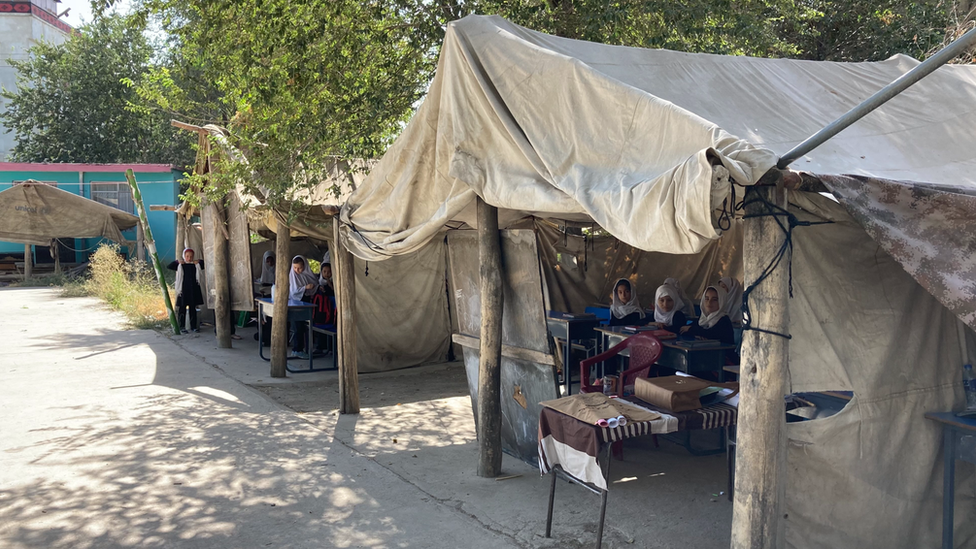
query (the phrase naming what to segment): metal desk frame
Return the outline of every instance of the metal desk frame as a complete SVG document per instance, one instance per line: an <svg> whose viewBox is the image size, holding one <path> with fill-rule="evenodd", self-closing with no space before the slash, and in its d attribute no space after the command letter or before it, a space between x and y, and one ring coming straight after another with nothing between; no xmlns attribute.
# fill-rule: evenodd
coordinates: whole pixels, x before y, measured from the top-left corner
<svg viewBox="0 0 976 549"><path fill-rule="evenodd" d="M315 305L299 301L289 300L286 322L307 322L307 329L308 365L307 369L294 370L289 367L286 360L286 370L291 373L304 373L329 370L334 368L313 368L313 355L311 351L313 340L312 322L314 314ZM259 357L266 361L272 360L263 355L263 323L260 319L266 316L273 319L273 303L271 299L259 298L255 300L258 307L258 331Z"/></svg>
<svg viewBox="0 0 976 549"><path fill-rule="evenodd" d="M565 388L565 396L571 396L571 384L572 372L570 366L572 355L572 342L587 339L592 339L596 337L594 329L600 326L600 320L592 316L585 318L571 318L563 317L561 312L549 311L546 318L547 327L551 336L563 340L563 384Z"/></svg>
<svg viewBox="0 0 976 549"><path fill-rule="evenodd" d="M943 412L941 413L926 413L925 418L942 423L944 435L944 459L942 545L942 549L953 549L955 473L955 460L961 460L969 463L976 464L976 419L959 417L953 412Z"/></svg>
<svg viewBox="0 0 976 549"><path fill-rule="evenodd" d="M597 533L596 549L601 549L602 543L602 538L605 522L605 517L608 495L608 489L604 490L583 482L565 473L560 465L556 465L551 472L552 477L550 487L545 538L551 538L551 531L554 501L554 497L557 477L561 477L568 482L578 485L593 493L601 496L601 507ZM608 487L610 486L609 477L610 464L611 460L610 451L613 445L612 443L607 443L605 449L600 451L604 456L606 463L605 467L601 465L601 471Z"/></svg>

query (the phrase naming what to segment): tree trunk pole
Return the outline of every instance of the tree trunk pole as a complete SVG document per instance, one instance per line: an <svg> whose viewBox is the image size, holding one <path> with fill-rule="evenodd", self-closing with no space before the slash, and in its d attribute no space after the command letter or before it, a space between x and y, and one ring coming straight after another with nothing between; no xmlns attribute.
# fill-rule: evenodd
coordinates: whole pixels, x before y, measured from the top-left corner
<svg viewBox="0 0 976 549"><path fill-rule="evenodd" d="M136 252L136 256L139 261L145 261L145 247L144 242L145 240L143 227L142 227L141 222L137 227L137 235Z"/></svg>
<svg viewBox="0 0 976 549"><path fill-rule="evenodd" d="M748 329L743 333L742 356L740 371L740 399L738 407L735 484L731 548L736 549L774 549L783 547L785 520L786 451L787 445L784 398L787 388L789 346L787 338ZM786 254L777 269L751 293L749 300L750 324L755 327L784 334L789 333L788 265L791 258ZM753 283L782 246L786 236L778 221L786 226L787 220L782 217L763 216L744 220L744 273L747 286ZM784 209L788 207L786 190L781 187L764 187L755 189L771 203ZM754 203L747 207L746 216L770 213L763 203Z"/></svg>
<svg viewBox="0 0 976 549"><path fill-rule="evenodd" d="M228 242L221 227L225 224L225 216L222 198L219 202L210 202L207 207L213 220L213 233L211 237L213 241L214 265L209 267L213 269L215 286L214 312L216 333L218 348L232 348L230 324L231 320L230 303L230 295L228 275Z"/></svg>
<svg viewBox="0 0 976 549"><path fill-rule="evenodd" d="M25 244L24 247L25 252L24 271L24 280L28 279L32 277L32 271L33 267L32 260L32 252L30 244Z"/></svg>
<svg viewBox="0 0 976 549"><path fill-rule="evenodd" d="M54 261L54 272L56 275L61 273L60 251L59 249L60 245L58 240L54 239L52 243L51 251Z"/></svg>
<svg viewBox="0 0 976 549"><path fill-rule="evenodd" d="M331 248L331 258L333 263L338 316L337 335L338 340L340 405L339 410L341 414L358 414L360 410L360 400L358 380L358 348L355 304L356 300L354 257L341 243L338 217L333 217L334 238Z"/></svg>
<svg viewBox="0 0 976 549"><path fill-rule="evenodd" d="M175 253L177 257L181 257L183 249L185 248L186 238L186 221L183 215L177 212L176 234Z"/></svg>
<svg viewBox="0 0 976 549"><path fill-rule="evenodd" d="M132 191L133 199L136 205L140 221L144 228L146 243L162 294L163 300L167 310L171 325L175 335L180 335L180 329L175 312L172 305L168 288L163 273L163 268L157 254L154 241L139 188L132 169L128 169L125 173L128 182Z"/></svg>
<svg viewBox="0 0 976 549"><path fill-rule="evenodd" d="M271 335L271 378L286 378L286 368L288 353L288 336L287 307L290 288L289 275L291 268L290 243L290 230L280 217L275 215L276 224L275 253L276 259L272 330Z"/></svg>
<svg viewBox="0 0 976 549"><path fill-rule="evenodd" d="M500 238L497 208L486 203L479 197L477 203L478 240L479 244L481 324L479 376L478 381L477 425L479 446L478 476L489 478L498 476L501 472L502 456L501 434L502 422L500 394L500 366L502 339L503 294Z"/></svg>

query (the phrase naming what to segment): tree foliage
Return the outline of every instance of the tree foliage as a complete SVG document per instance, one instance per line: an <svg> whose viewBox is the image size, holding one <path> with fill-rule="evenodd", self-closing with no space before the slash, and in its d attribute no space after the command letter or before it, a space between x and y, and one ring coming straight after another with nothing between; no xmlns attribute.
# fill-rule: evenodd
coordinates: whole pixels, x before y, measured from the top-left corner
<svg viewBox="0 0 976 549"><path fill-rule="evenodd" d="M168 163L184 165L192 159L192 152L185 137L176 135L167 118L149 111L132 109L132 101L138 100L135 91L125 82L140 79L149 68L152 51L141 27L122 17L102 17L62 44L39 43L31 49L29 57L22 61L9 61L18 71L18 89L3 91L5 108L0 117L9 130L16 134L16 144L11 155L14 160L31 162L136 163Z"/></svg>
<svg viewBox="0 0 976 549"><path fill-rule="evenodd" d="M231 142L246 154L248 165L220 162L216 194L238 181L265 195L273 206L282 206L296 188L318 184L318 168L339 159L377 157L397 134L422 97L433 72L446 23L471 13L500 14L516 23L559 36L622 45L725 54L859 61L884 59L897 52L922 57L945 36L953 6L938 0L884 0L879 4L846 0L441 0L141 0L141 16L158 21L169 37L161 63L134 82L146 112L157 109L195 123L217 122L230 130ZM104 8L114 0L93 0Z"/></svg>
<svg viewBox="0 0 976 549"><path fill-rule="evenodd" d="M222 189L239 181L266 196L271 206L280 207L296 188L318 184L320 169L338 158L368 158L380 155L410 115L433 73L436 49L442 37L441 27L429 19L426 5L405 0L312 0L305 2L279 0L148 0L144 5L148 15L160 18L171 36L170 63L149 73L137 86L143 100L194 120L203 118L207 109L225 114L232 143L245 154L247 166L223 160L212 182Z"/></svg>

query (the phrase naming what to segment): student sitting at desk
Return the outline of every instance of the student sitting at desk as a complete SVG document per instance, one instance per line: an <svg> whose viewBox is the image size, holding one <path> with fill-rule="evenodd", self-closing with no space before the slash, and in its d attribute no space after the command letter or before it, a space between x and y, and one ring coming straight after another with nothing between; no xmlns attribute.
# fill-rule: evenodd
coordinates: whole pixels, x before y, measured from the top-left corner
<svg viewBox="0 0 976 549"><path fill-rule="evenodd" d="M742 313L741 309L742 305L743 290L741 285L737 279L730 277L723 277L719 279L718 286L727 292L727 296L724 308L732 323L738 325L742 323Z"/></svg>
<svg viewBox="0 0 976 549"><path fill-rule="evenodd" d="M289 273L289 300L310 302L318 287L318 277L312 272L306 259L300 255L296 255L292 262L292 269ZM293 349L294 355L298 358L307 359L308 355L304 352L306 341L306 332L295 326L295 333Z"/></svg>
<svg viewBox="0 0 976 549"><path fill-rule="evenodd" d="M680 333L705 339L719 340L722 344L735 345L734 332L732 324L724 307L727 296L725 290L717 286L709 286L705 291L701 300L701 315L697 323L680 329Z"/></svg>
<svg viewBox="0 0 976 549"><path fill-rule="evenodd" d="M675 289L678 293L677 297L681 300L682 304L679 308L686 317L692 317L696 316L695 313L693 301L687 296L680 283L676 278L670 277L664 280L663 285L669 286Z"/></svg>
<svg viewBox="0 0 976 549"><path fill-rule="evenodd" d="M647 324L676 333L687 324L686 317L681 309L683 304L681 299L677 290L671 286L663 285L656 290L655 298L654 321Z"/></svg>
<svg viewBox="0 0 976 549"><path fill-rule="evenodd" d="M611 314L609 322L609 326L627 326L642 325L646 324L646 316L643 309L640 305L635 290L629 280L621 277L615 284L612 296L612 303L610 308Z"/></svg>

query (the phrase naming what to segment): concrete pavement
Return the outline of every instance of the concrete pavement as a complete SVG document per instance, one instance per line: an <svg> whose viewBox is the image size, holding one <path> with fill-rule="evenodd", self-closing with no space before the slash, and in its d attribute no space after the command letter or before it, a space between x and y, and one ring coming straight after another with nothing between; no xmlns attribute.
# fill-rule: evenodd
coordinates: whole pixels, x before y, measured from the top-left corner
<svg viewBox="0 0 976 549"><path fill-rule="evenodd" d="M369 456L356 451L296 414L207 364L166 337L153 331L125 330L121 317L93 298L59 298L56 289L4 289L0 291L0 434L0 546L7 548L205 547L209 548L396 547L521 547L511 535L489 529L467 512L435 500Z"/></svg>

